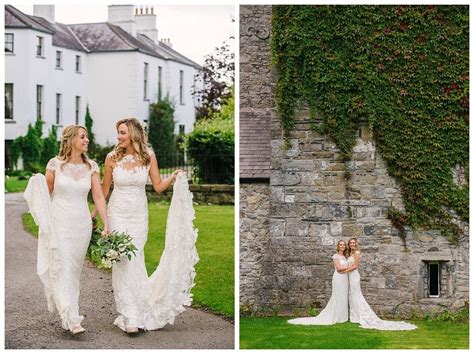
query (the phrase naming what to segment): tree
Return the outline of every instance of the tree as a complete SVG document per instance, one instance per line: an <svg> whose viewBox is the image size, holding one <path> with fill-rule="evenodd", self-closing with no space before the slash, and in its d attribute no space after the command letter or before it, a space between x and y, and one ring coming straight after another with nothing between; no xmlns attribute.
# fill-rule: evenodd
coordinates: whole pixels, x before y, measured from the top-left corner
<svg viewBox="0 0 474 354"><path fill-rule="evenodd" d="M85 128L87 129L89 142L88 153L89 156L95 159L99 158L98 153L100 149L100 148L95 142L95 136L93 132L93 120L90 114L89 108L88 104L86 108L85 123Z"/></svg>
<svg viewBox="0 0 474 354"><path fill-rule="evenodd" d="M170 167L175 163L176 153L176 145L174 131L175 127L174 114L174 106L167 96L166 98L156 103L150 105L149 126L148 133L150 142L157 157L158 161L160 167Z"/></svg>
<svg viewBox="0 0 474 354"><path fill-rule="evenodd" d="M196 76L196 82L200 82L204 85L200 88L194 87L193 95L198 97L200 104L197 108L196 119L198 121L203 118L209 118L218 110L225 100L232 96L232 88L235 80L234 75L235 68L234 59L234 52L230 50L229 45L225 41L221 47L216 47L215 52L206 56L205 63L201 70Z"/></svg>

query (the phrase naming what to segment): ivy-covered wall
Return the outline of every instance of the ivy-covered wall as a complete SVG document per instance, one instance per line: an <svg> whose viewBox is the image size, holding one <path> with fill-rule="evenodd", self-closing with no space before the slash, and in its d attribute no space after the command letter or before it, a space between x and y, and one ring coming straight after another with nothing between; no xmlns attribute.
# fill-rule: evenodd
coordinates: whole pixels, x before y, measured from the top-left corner
<svg viewBox="0 0 474 354"><path fill-rule="evenodd" d="M332 139L341 150L341 161L349 161L356 141L356 132L361 121L368 121L376 143L377 150L387 162L390 175L396 177L400 185L406 211L392 209L388 214L395 226L405 235L405 227L438 229L452 242L456 243L462 233L459 223L468 221L469 207L468 181L469 139L469 6L273 6L272 33L272 56L279 75L276 91L277 110L281 118L284 135L288 137L294 126L295 111L309 106L314 130ZM459 173L463 182L459 184Z"/></svg>

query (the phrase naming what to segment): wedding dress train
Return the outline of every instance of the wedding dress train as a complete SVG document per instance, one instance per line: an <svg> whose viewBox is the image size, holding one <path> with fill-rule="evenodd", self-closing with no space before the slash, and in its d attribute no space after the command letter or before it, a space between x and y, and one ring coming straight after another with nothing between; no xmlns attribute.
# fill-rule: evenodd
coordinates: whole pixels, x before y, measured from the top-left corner
<svg viewBox="0 0 474 354"><path fill-rule="evenodd" d="M350 318L350 322L361 324L360 327L371 329L384 330L413 330L417 328L415 325L409 323L398 321L391 321L381 320L374 312L366 301L362 294L360 286L360 275L357 269L349 273L349 298ZM349 265L354 264L354 256L350 256L348 259Z"/></svg>
<svg viewBox="0 0 474 354"><path fill-rule="evenodd" d="M117 310L120 314L113 323L126 332L126 327L135 327L150 331L161 328L168 324L173 324L176 316L185 310L184 306L192 304L191 289L194 285L195 272L194 267L199 259L195 245L198 231L193 227L194 212L191 193L189 189L186 175L182 172L177 176L173 189L173 194L167 220L165 249L162 254L159 265L149 278L145 266L144 249L148 233L148 205L145 189L150 167L139 165L131 154L119 160L113 170L114 188L109 201L108 211L110 230L129 233L138 251L130 261L125 258L113 266L112 281Z"/></svg>
<svg viewBox="0 0 474 354"><path fill-rule="evenodd" d="M332 293L328 303L318 316L314 317L307 317L292 319L287 322L291 324L310 325L331 325L337 323L348 321L348 276L346 273L340 274L335 269L332 280ZM347 267L348 263L345 257L337 254L334 254L332 258L338 261L341 267Z"/></svg>

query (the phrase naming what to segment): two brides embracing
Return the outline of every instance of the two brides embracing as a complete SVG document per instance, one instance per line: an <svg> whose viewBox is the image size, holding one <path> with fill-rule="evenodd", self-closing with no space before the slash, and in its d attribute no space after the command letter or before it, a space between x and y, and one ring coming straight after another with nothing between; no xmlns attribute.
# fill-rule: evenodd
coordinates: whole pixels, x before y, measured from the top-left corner
<svg viewBox="0 0 474 354"><path fill-rule="evenodd" d="M332 280L332 293L329 301L326 306L317 317L310 317L298 318L287 321L291 324L306 325L332 325L336 323L347 322L358 323L363 328L382 330L411 330L416 329L416 326L405 322L389 321L381 320L374 312L366 301L362 294L360 286L360 276L358 269L362 255L358 249L358 243L356 238L349 239L348 248L345 242L341 240L337 244L337 253L332 256L335 269Z"/></svg>
<svg viewBox="0 0 474 354"><path fill-rule="evenodd" d="M139 329L154 330L173 323L176 316L185 310L183 306L191 304L195 272L194 267L199 258L195 246L198 231L193 227L194 211L186 175L177 170L166 179L161 179L156 156L147 146L146 134L140 122L134 118L119 120L116 125L118 142L114 150L106 156L104 178L101 186L98 165L87 157L88 143L87 131L83 126L73 125L65 127L62 134L59 154L48 162L45 175L37 174L31 178L24 195L32 215L39 227L37 271L44 285L49 311L59 313L63 328L74 334L84 333L85 329L81 324L83 317L79 313L80 275L91 236L92 222L98 212L103 222L103 238L113 231L128 233L138 249L130 261L125 257L113 266L112 281L118 316L114 324L127 333L137 333ZM163 192L174 180L173 195L168 216L166 232L166 243L159 266L149 278L145 267L144 250L148 232L148 207L145 188L149 178L156 192ZM91 190L95 206L91 216L88 206L87 197ZM113 182L113 190L106 208L106 198Z"/></svg>

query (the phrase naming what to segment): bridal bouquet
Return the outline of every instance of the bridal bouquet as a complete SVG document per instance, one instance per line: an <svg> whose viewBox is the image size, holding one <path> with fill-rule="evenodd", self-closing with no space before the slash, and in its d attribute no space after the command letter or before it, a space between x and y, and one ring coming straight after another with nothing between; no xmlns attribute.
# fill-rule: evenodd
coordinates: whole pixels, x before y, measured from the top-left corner
<svg viewBox="0 0 474 354"><path fill-rule="evenodd" d="M138 249L136 247L132 242L131 236L125 233L121 233L114 231L106 237L101 237L102 229L96 226L93 230L87 253L92 262L100 268L111 269L116 262L120 262L121 257L125 256L130 260Z"/></svg>

